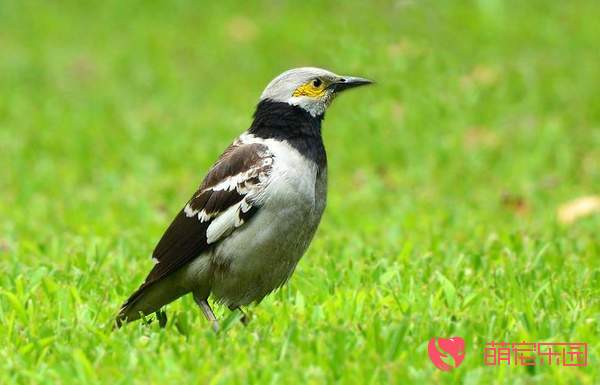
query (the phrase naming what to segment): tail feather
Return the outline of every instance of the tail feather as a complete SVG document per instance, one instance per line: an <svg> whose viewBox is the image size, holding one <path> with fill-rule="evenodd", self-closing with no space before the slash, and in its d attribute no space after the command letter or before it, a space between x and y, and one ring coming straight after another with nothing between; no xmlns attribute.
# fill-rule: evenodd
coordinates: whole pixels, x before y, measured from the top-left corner
<svg viewBox="0 0 600 385"><path fill-rule="evenodd" d="M120 309L115 321L115 327L119 328L125 323L131 322L139 319L144 315L149 315L159 310L165 305L186 294L191 290L181 285L176 275L172 275L158 281L150 282L146 281L124 302Z"/></svg>
<svg viewBox="0 0 600 385"><path fill-rule="evenodd" d="M124 323L133 321L141 318L142 314L140 313L135 313L131 311L136 303L142 298L144 294L150 286L147 282L144 282L122 305L117 316L115 320L115 327L120 328Z"/></svg>

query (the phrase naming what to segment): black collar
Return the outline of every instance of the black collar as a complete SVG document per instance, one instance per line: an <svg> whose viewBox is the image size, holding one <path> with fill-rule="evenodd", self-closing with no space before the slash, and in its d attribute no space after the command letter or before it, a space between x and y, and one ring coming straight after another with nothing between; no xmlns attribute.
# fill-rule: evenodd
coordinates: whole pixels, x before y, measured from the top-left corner
<svg viewBox="0 0 600 385"><path fill-rule="evenodd" d="M266 99L259 102L256 109L253 122L248 132L260 138L286 141L306 158L315 162L320 167L326 167L326 155L321 135L321 125L324 115L313 116L302 108L282 102L277 102Z"/></svg>

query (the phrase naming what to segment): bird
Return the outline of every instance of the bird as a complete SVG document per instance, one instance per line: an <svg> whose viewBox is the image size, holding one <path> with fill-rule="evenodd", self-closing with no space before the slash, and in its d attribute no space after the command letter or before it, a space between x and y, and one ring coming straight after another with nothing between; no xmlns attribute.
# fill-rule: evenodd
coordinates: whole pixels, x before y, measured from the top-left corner
<svg viewBox="0 0 600 385"><path fill-rule="evenodd" d="M366 78L354 76L341 76L324 69L313 67L289 69L270 81L260 96L250 127L232 142L209 170L197 190L177 214L160 239L152 254L154 265L143 283L121 306L115 320L115 328L155 313L162 327L166 324L166 315L162 307L189 293L215 331L219 332L219 323L208 301L227 306L232 311L240 310L243 323L249 321L241 307L256 303L288 281L315 234L326 205L327 195L327 157L321 132L325 112L337 95L346 90L374 83Z"/></svg>

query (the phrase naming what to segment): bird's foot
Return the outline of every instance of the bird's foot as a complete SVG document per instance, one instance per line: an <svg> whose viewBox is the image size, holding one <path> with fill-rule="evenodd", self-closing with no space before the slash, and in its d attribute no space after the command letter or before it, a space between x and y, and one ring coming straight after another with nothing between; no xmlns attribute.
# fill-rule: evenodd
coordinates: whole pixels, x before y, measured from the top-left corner
<svg viewBox="0 0 600 385"><path fill-rule="evenodd" d="M237 307L231 306L229 307L231 311L239 311L241 314L240 321L244 326L248 326L249 323L251 319L249 315L245 312L244 312L242 308L238 306Z"/></svg>
<svg viewBox="0 0 600 385"><path fill-rule="evenodd" d="M219 333L220 329L220 326L218 321L216 320L215 319L212 323L212 328L215 333Z"/></svg>
<svg viewBox="0 0 600 385"><path fill-rule="evenodd" d="M242 318L241 316L240 321L246 328L250 322L250 317L240 309L240 310L242 313Z"/></svg>
<svg viewBox="0 0 600 385"><path fill-rule="evenodd" d="M167 324L167 316L166 311L162 310L159 310L155 312L156 316L157 319L161 328L165 328Z"/></svg>

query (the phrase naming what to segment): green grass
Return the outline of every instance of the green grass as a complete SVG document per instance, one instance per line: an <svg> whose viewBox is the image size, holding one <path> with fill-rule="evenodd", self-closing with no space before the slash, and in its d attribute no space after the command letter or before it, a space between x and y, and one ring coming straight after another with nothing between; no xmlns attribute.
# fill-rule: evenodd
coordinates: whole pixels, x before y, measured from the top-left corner
<svg viewBox="0 0 600 385"><path fill-rule="evenodd" d="M557 206L580 196L600 193L600 72L598 46L600 9L596 1L411 1L323 4L319 2L201 5L186 1L34 2L0 1L0 368L2 384L245 384L344 384L409 383L600 384L600 216L591 216L565 226L556 219ZM244 328L219 307L218 315L231 321L226 332L216 336L189 297L168 306L168 326L134 324L113 333L108 326L119 305L143 279L151 265L149 254L170 220L189 197L220 150L249 125L255 102L268 81L286 68L313 65L376 79L379 84L341 96L327 113L324 131L330 166L330 200L318 234L289 284L254 308L252 324ZM483 343L490 341L581 341L589 343L589 367L488 367L483 364ZM434 368L427 355L427 341L433 336L456 336L466 340L466 359L460 368L446 374Z"/></svg>

